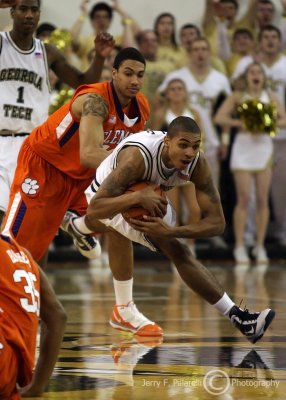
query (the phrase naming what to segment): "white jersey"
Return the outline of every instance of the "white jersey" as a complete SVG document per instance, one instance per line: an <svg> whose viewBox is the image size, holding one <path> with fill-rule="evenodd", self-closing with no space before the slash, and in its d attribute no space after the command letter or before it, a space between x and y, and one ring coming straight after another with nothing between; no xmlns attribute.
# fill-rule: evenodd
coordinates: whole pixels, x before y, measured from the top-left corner
<svg viewBox="0 0 286 400"><path fill-rule="evenodd" d="M20 133L24 132L29 133L34 128L44 122L48 115L48 109L50 102L50 88L48 76L48 67L45 48L43 43L39 39L34 39L32 48L26 51L19 49L13 41L8 32L0 32L0 130L9 130Z"/></svg>
<svg viewBox="0 0 286 400"><path fill-rule="evenodd" d="M212 120L212 113L214 104L220 94L224 94L229 95L231 92L230 84L226 76L212 68L206 78L202 81L198 81L188 68L184 67L168 74L163 82L158 89L159 92L163 92L166 89L169 82L176 78L183 80L187 88L189 95L190 105L197 110L201 118L202 126L205 136L205 146L219 146L219 141L218 136Z"/></svg>
<svg viewBox="0 0 286 400"><path fill-rule="evenodd" d="M92 184L95 191L98 187L117 165L117 158L120 151L128 146L137 147L140 151L144 159L145 167L145 173L141 180L146 180L161 186L162 190L166 191L171 189L172 187L180 185L190 179L200 156L199 151L195 158L184 170L168 169L164 164L162 158L162 152L164 145L164 137L166 136L166 132L149 130L151 131L143 131L129 137L122 141L104 161L100 165L97 169L95 179Z"/></svg>
<svg viewBox="0 0 286 400"><path fill-rule="evenodd" d="M164 138L167 132L157 131L143 131L125 138L101 164L97 169L95 179L85 192L87 202L89 203L100 185L104 180L117 166L117 158L120 151L128 146L138 147L144 159L145 167L145 173L141 180L147 180L157 185L160 185L162 190L168 190L177 185L180 185L190 179L200 157L200 153L198 153L194 160L183 170L169 169L164 165L162 158L162 152L164 144ZM154 251L156 251L155 247L146 235L132 228L123 217L120 213L110 218L101 219L100 222L118 232L122 235L131 240L149 248ZM168 202L167 212L163 219L168 225L174 226L176 222L176 217L172 206Z"/></svg>

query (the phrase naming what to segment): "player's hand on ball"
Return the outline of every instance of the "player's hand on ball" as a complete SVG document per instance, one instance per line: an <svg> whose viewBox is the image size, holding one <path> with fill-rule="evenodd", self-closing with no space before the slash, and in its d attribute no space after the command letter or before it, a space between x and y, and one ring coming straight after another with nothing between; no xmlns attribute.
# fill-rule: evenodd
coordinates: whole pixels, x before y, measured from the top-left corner
<svg viewBox="0 0 286 400"><path fill-rule="evenodd" d="M172 230L171 227L160 218L159 217L145 216L140 220L131 218L128 223L135 229L142 232L147 235L151 236L164 237L171 237Z"/></svg>
<svg viewBox="0 0 286 400"><path fill-rule="evenodd" d="M158 216L162 218L166 214L167 208L167 202L165 192L162 191L160 187L153 184L147 181L141 181L143 182L138 182L130 186L126 191L126 193L133 193L136 197L136 201L137 205L130 208L122 212L124 218L128 223L130 218L142 219L144 215Z"/></svg>
<svg viewBox="0 0 286 400"><path fill-rule="evenodd" d="M151 216L163 218L166 213L167 201L166 199L155 192L153 187L151 186L150 186L137 192L140 200L139 201L141 206L148 211Z"/></svg>

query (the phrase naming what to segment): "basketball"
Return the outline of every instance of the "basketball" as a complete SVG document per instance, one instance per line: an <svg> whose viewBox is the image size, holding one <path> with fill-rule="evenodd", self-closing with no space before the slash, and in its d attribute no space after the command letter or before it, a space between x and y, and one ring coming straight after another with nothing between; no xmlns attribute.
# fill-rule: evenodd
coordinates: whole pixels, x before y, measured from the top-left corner
<svg viewBox="0 0 286 400"><path fill-rule="evenodd" d="M150 214L147 210L142 207L138 206L140 207L132 207L129 209L123 212L122 213L123 218L128 221L131 218L138 219L142 219L144 215L145 216L151 215ZM141 181L143 182L138 182L132 185L127 189L125 193L128 193L137 191L142 190L149 186L154 184L147 181ZM155 192L156 193L161 196L165 199L166 197L165 192L161 190L160 186L156 186L153 188ZM165 210L165 214L166 212L168 210Z"/></svg>

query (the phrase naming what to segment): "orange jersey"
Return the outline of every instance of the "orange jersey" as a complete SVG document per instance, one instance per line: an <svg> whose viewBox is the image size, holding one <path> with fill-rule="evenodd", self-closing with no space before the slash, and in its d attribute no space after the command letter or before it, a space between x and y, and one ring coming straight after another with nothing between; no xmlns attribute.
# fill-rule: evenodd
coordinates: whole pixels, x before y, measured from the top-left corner
<svg viewBox="0 0 286 400"><path fill-rule="evenodd" d="M0 328L3 336L8 344L18 352L19 356L19 374L17 380L18 384L22 386L27 385L31 380L34 363L39 312L40 304L39 305L40 281L38 267L29 254L25 250L10 239L2 236L0 240L0 321Z"/></svg>
<svg viewBox="0 0 286 400"><path fill-rule="evenodd" d="M149 105L147 99L142 93L138 93L130 102L127 108L123 110L120 103L112 83L107 81L100 83L80 86L75 93L71 101L64 105L47 119L45 123L33 130L27 141L35 152L41 157L61 171L75 179L87 179L94 176L94 169L85 167L80 164L79 139L79 120L73 114L71 110L71 106L73 102L77 97L86 93L96 93L100 95L105 99L109 109L109 113L103 123L104 135L105 133L104 143L109 149L113 149L122 139L131 134L143 130L149 115Z"/></svg>

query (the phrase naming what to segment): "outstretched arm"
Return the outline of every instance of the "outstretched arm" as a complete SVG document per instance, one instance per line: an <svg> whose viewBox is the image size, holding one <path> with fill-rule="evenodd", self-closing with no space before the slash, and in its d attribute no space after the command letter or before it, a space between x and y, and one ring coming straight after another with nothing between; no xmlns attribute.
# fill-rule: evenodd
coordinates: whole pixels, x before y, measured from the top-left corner
<svg viewBox="0 0 286 400"><path fill-rule="evenodd" d="M205 6L204 11L202 24L203 30L206 34L212 32L216 24L215 16L216 14L216 8L220 6L217 3L216 5L214 0L205 0Z"/></svg>
<svg viewBox="0 0 286 400"><path fill-rule="evenodd" d="M79 38L82 30L83 24L88 15L88 4L89 0L82 0L80 5L81 15L80 15L72 26L70 30L70 31L72 38L72 43L71 43L73 51L77 52L79 50L80 44Z"/></svg>
<svg viewBox="0 0 286 400"><path fill-rule="evenodd" d="M46 43L47 54L49 66L55 73L61 81L74 88L85 83L94 83L99 81L101 74L105 58L109 55L113 48L114 44L113 37L107 33L100 33L95 39L95 48L96 54L88 70L84 73L83 73L69 63L65 57L56 47Z"/></svg>
<svg viewBox="0 0 286 400"><path fill-rule="evenodd" d="M65 328L66 320L66 314L61 304L57 299L53 289L44 273L40 268L40 280L41 288L40 295L41 303L40 310L41 326L40 349L39 356L31 384L21 389L20 390L22 397L37 397L42 395L47 385L57 360Z"/></svg>

